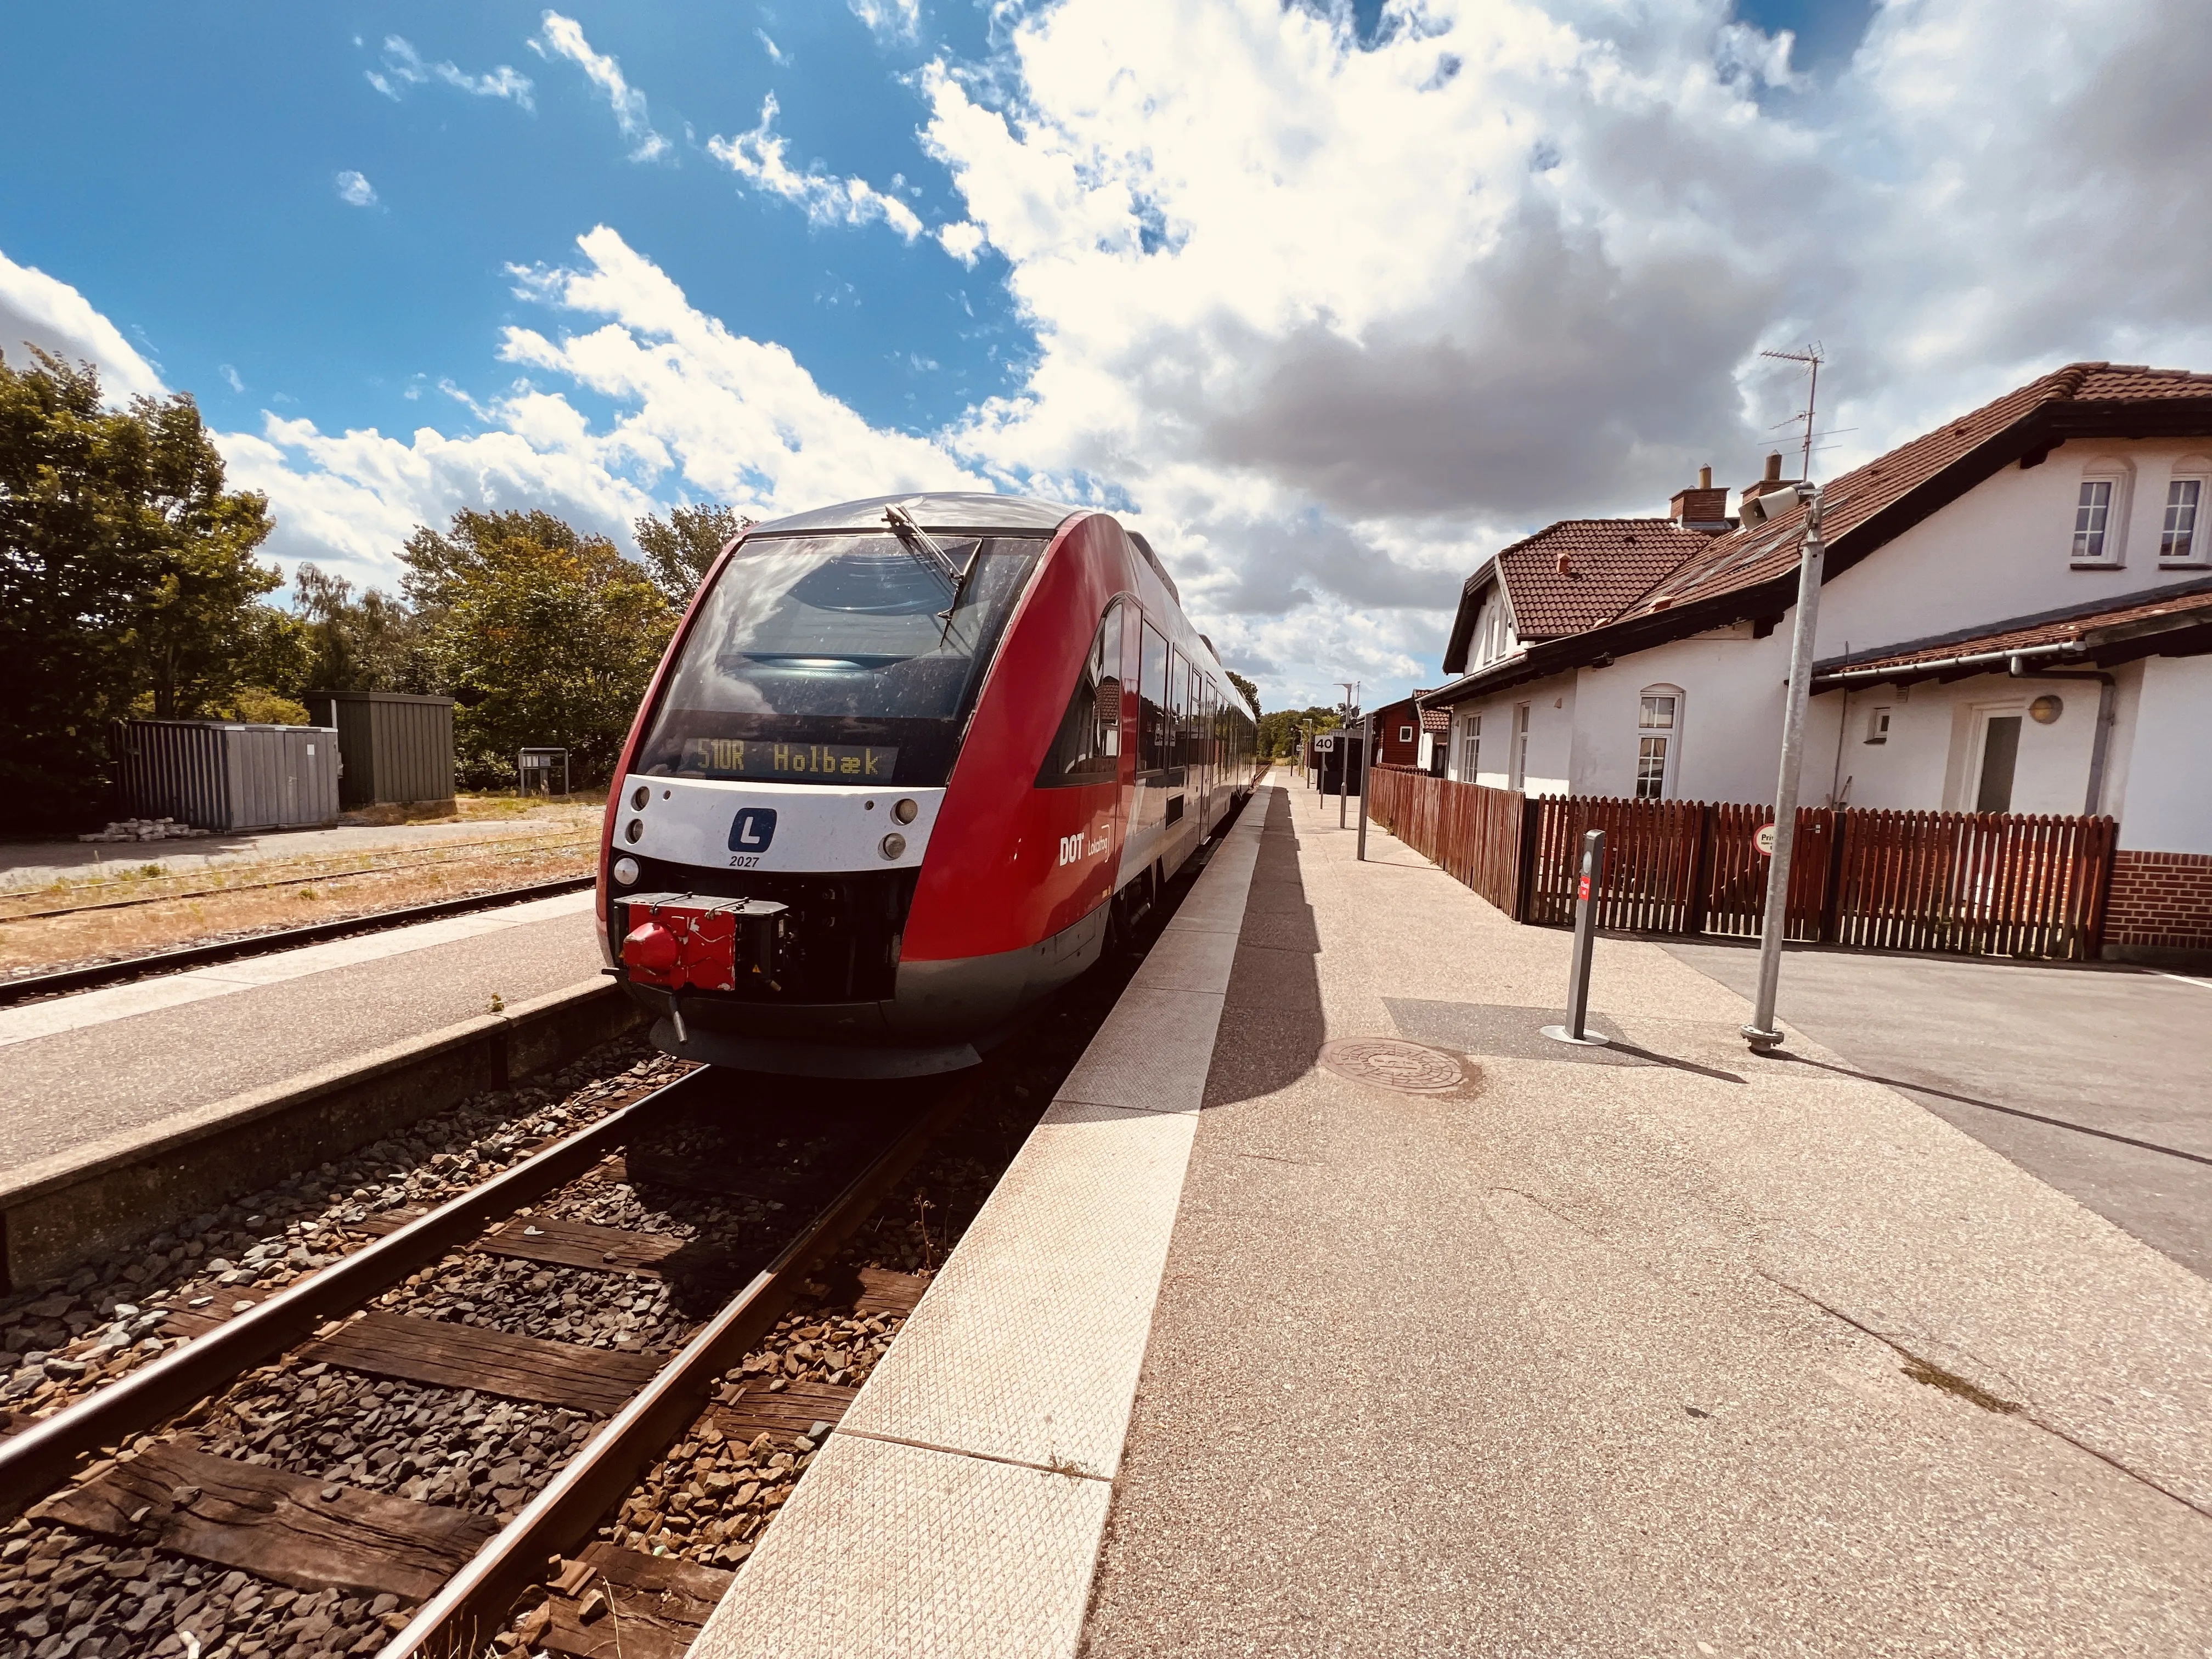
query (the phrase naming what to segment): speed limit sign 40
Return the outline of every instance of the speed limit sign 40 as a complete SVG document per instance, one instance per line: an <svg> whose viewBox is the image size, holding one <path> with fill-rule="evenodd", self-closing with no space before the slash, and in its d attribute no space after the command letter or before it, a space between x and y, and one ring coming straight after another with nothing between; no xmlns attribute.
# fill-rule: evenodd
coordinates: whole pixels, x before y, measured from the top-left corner
<svg viewBox="0 0 2212 1659"><path fill-rule="evenodd" d="M1774 852L1777 826L1774 823L1768 823L1759 826L1754 833L1754 845L1760 854L1771 857Z"/></svg>

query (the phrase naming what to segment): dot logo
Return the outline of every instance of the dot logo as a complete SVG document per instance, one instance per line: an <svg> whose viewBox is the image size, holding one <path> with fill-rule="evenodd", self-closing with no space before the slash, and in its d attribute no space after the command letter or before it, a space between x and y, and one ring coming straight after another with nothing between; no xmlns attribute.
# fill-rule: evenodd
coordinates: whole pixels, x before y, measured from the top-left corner
<svg viewBox="0 0 2212 1659"><path fill-rule="evenodd" d="M732 823L728 839L728 848L734 853L757 854L765 852L772 842L777 819L777 811L769 808L749 807L738 811Z"/></svg>

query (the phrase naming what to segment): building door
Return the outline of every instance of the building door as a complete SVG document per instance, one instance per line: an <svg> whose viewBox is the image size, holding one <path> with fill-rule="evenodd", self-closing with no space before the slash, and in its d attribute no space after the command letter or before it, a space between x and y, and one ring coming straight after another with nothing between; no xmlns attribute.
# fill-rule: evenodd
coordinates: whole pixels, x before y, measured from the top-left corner
<svg viewBox="0 0 2212 1659"><path fill-rule="evenodd" d="M1985 715L1981 733L1974 811L1978 813L2005 813L2010 811L2023 718L2017 714Z"/></svg>

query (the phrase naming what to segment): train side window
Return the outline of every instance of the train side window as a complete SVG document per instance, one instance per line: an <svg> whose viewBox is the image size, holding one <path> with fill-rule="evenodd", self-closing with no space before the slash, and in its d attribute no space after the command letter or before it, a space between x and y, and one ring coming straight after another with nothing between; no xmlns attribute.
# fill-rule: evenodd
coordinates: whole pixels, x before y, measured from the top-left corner
<svg viewBox="0 0 2212 1659"><path fill-rule="evenodd" d="M1168 690L1170 653L1164 635L1148 622L1143 625L1139 675L1139 770L1158 771L1171 765Z"/></svg>
<svg viewBox="0 0 2212 1659"><path fill-rule="evenodd" d="M1038 787L1069 787L1112 781L1117 776L1121 708L1121 667L1123 607L1118 599L1109 606L1079 670L1060 726L1036 780Z"/></svg>
<svg viewBox="0 0 2212 1659"><path fill-rule="evenodd" d="M1190 746L1190 671L1186 659L1178 652L1173 653L1172 665L1167 684L1171 703L1168 766L1179 769L1188 766Z"/></svg>

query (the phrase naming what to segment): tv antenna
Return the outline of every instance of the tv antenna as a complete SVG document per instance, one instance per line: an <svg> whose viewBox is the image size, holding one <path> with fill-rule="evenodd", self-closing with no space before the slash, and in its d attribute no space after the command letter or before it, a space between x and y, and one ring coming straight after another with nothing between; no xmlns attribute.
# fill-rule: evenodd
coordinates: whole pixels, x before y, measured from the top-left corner
<svg viewBox="0 0 2212 1659"><path fill-rule="evenodd" d="M1817 392L1817 374L1824 357L1820 344L1814 342L1799 353L1763 349L1759 355L1763 357L1799 363L1807 366L1810 377L1807 406L1801 415L1790 417L1790 424L1801 417L1805 424L1800 478L1809 482Z"/></svg>

